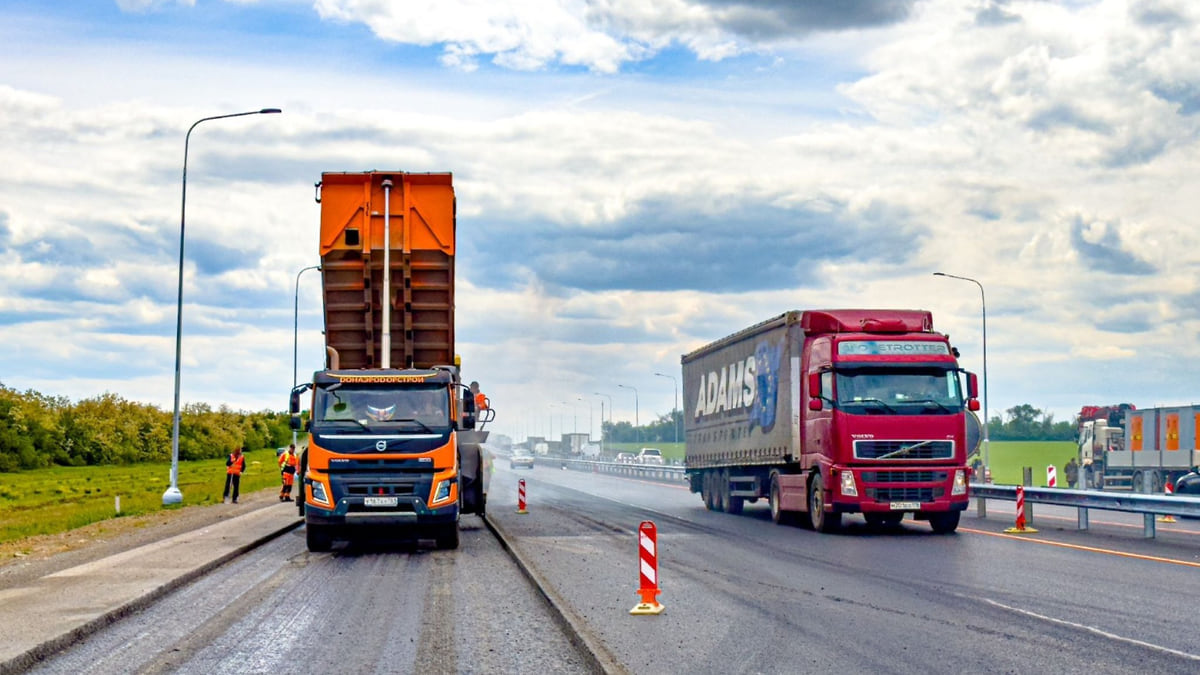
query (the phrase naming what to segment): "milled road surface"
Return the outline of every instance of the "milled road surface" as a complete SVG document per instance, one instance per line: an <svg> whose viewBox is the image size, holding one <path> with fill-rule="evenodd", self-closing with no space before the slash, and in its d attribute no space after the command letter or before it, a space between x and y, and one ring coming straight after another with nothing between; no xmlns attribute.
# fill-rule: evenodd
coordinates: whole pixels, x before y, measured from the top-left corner
<svg viewBox="0 0 1200 675"><path fill-rule="evenodd" d="M302 672L363 673L588 673L591 661L580 653L556 622L545 603L477 517L464 517L461 548L454 552L396 543L374 549L338 548L333 553L311 554L306 550L303 529L284 535L169 595L143 611L118 622L30 671L40 673L267 673Z"/></svg>

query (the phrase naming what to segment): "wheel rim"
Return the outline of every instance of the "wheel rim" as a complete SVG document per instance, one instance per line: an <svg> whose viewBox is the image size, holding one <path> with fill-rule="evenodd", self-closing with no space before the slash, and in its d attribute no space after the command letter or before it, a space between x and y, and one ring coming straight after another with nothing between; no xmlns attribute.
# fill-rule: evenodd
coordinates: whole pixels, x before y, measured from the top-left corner
<svg viewBox="0 0 1200 675"><path fill-rule="evenodd" d="M779 489L777 480L773 478L771 482L770 491L770 507L773 520L777 522L779 521L781 511L779 501Z"/></svg>

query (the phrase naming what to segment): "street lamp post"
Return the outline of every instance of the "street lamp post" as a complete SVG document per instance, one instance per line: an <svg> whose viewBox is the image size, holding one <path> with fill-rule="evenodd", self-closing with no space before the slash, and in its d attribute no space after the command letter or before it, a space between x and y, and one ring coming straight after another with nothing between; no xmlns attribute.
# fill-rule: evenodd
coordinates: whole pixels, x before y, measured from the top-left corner
<svg viewBox="0 0 1200 675"><path fill-rule="evenodd" d="M259 110L201 118L192 124L185 136L185 147L182 176L181 209L180 240L178 268L177 323L175 347L174 400L172 438L172 460L169 486L162 496L163 506L182 503L182 494L178 487L178 468L180 413L180 387L183 290L186 199L187 160L191 132L201 123L206 121L259 114L281 113L279 108L265 108Z"/></svg>
<svg viewBox="0 0 1200 675"><path fill-rule="evenodd" d="M609 402L609 418L610 430L612 426L612 399L611 395L594 392L594 396L607 398ZM602 445L602 452L604 452L603 444L604 446L605 434L603 433L604 415L604 402L602 401L601 417L602 431L601 437Z"/></svg>
<svg viewBox="0 0 1200 675"><path fill-rule="evenodd" d="M634 391L635 399L635 440L640 442L640 424L638 412L638 392L636 388L630 385L618 384L618 387L630 389Z"/></svg>
<svg viewBox="0 0 1200 675"><path fill-rule="evenodd" d="M675 444L678 444L679 431L678 426L679 423L676 418L678 407L678 384L676 379L674 376L656 372L655 375L657 376L671 379L673 383L675 395L672 412L672 420L674 431L674 439Z"/></svg>
<svg viewBox="0 0 1200 675"><path fill-rule="evenodd" d="M990 420L988 416L988 399L987 390L988 384L987 363L986 299L983 285L976 279L939 272L935 272L934 275L971 282L978 286L981 294L982 320L982 347L983 373L983 402L984 420L982 434L983 460L985 475L990 468L989 457L989 429Z"/></svg>
<svg viewBox="0 0 1200 675"><path fill-rule="evenodd" d="M295 285L294 308L294 337L293 360L293 391L298 384L298 289L301 276L304 272L311 270L321 270L319 265L303 267L297 274ZM293 428L292 435L292 445L294 446L297 442L297 431Z"/></svg>
<svg viewBox="0 0 1200 675"><path fill-rule="evenodd" d="M589 409L588 441L590 445L591 435L593 428L593 408L590 400L588 401ZM577 401L584 401L583 397L577 397Z"/></svg>

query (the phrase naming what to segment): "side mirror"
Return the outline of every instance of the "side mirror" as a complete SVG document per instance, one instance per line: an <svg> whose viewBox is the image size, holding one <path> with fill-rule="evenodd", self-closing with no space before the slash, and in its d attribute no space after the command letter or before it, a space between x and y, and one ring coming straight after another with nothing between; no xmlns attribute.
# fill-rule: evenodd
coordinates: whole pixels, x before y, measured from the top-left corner
<svg viewBox="0 0 1200 675"><path fill-rule="evenodd" d="M973 373L967 372L967 380L968 398L975 399L979 397L978 386L978 377Z"/></svg>
<svg viewBox="0 0 1200 675"><path fill-rule="evenodd" d="M809 410L814 411L818 411L822 410L823 406L823 401L820 399L814 398L808 400L808 406Z"/></svg>
<svg viewBox="0 0 1200 675"><path fill-rule="evenodd" d="M297 431L301 429L301 420L299 415L295 414L290 416L289 424L289 428L294 431Z"/></svg>
<svg viewBox="0 0 1200 675"><path fill-rule="evenodd" d="M300 391L293 391L290 396L290 405L289 410L292 415L297 415L300 410ZM298 428L297 426L292 428Z"/></svg>
<svg viewBox="0 0 1200 675"><path fill-rule="evenodd" d="M973 398L968 400L967 406L969 411L976 412L982 408L978 399Z"/></svg>
<svg viewBox="0 0 1200 675"><path fill-rule="evenodd" d="M811 399L818 399L822 396L821 387L821 377L819 372L815 372L808 375L808 394Z"/></svg>

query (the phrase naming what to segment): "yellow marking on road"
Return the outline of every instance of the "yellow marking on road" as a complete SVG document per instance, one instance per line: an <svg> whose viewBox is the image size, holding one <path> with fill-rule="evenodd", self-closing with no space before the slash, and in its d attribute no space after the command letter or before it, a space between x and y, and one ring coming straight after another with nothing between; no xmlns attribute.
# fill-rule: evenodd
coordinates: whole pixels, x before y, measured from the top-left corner
<svg viewBox="0 0 1200 675"><path fill-rule="evenodd" d="M1196 568L1200 568L1200 562L1196 562L1134 553L1109 549L1052 541L1044 539L1024 537L994 532L964 528L960 526L957 531L997 537L1070 549L1111 555L1148 561L1174 564Z"/></svg>

